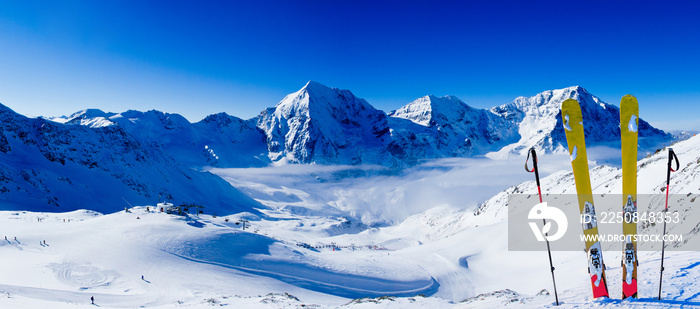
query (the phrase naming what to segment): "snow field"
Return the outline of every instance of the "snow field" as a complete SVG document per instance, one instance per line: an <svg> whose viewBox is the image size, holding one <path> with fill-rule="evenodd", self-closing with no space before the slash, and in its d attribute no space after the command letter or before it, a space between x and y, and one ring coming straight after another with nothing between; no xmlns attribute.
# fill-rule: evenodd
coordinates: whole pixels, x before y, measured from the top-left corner
<svg viewBox="0 0 700 309"><path fill-rule="evenodd" d="M456 308L511 307L553 307L553 291L546 252L508 252L505 197L512 192L536 192L532 180L499 192L504 187L531 178L522 169L522 162L481 161L472 159L432 162L400 175L384 175L375 170L353 177L338 169L310 165L311 171L259 170L214 171L265 207L259 216L246 213L215 217L208 215L183 217L147 211L145 207L105 215L85 210L63 213L0 211L0 235L9 239L0 238L0 307L23 308L73 308L88 307L92 295L99 306L107 308L198 308L222 305L250 308L312 307L333 308L343 306L401 308L409 307ZM700 252L666 252L663 301L653 300L658 292L659 253L640 252L640 300L619 300L621 289L620 251L604 251L611 299L592 300L585 253L581 252L552 252L558 289L563 308L684 307L700 306L700 292L695 283L700 276ZM700 139L694 138L674 146L683 167L672 176L672 193L698 193ZM549 167L569 164L567 156L541 156L543 193L573 193L571 174ZM666 152L639 161L639 192L658 192L663 185ZM594 193L619 192L618 169L601 165L591 170ZM250 229L243 230L235 222L244 217L250 220ZM686 218L698 221L697 211L689 208ZM697 233L688 232L689 239L694 240Z"/></svg>

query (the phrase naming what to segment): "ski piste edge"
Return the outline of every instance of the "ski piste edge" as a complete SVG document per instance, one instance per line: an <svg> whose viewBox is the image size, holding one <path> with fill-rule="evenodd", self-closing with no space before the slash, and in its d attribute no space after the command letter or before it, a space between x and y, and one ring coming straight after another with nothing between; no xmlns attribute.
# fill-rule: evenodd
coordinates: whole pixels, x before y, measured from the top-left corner
<svg viewBox="0 0 700 309"><path fill-rule="evenodd" d="M638 133L639 108L637 99L633 96L628 94L621 99L620 112L622 182L622 202L623 218L637 218L637 155ZM629 297L638 298L638 266L637 243L636 239L632 236L637 234L637 225L635 221L625 219L622 223L622 230L626 240L623 242L621 267L623 271L622 281L622 300Z"/></svg>
<svg viewBox="0 0 700 309"><path fill-rule="evenodd" d="M588 271L591 279L593 298L605 297L609 297L601 245L599 241L591 241L598 238L598 230L591 185L586 151L584 129L581 109L579 103L574 99L567 99L562 104L561 113L574 175L575 183L579 205L580 215L587 215L591 218L590 223L582 225L583 233L586 238L585 245L588 258Z"/></svg>

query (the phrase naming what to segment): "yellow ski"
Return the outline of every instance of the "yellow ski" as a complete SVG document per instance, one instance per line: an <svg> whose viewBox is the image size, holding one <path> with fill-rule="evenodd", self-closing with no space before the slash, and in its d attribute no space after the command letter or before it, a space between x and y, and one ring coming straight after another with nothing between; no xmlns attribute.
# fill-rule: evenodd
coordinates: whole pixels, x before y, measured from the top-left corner
<svg viewBox="0 0 700 309"><path fill-rule="evenodd" d="M583 224L583 232L586 237L585 245L588 258L588 269L592 285L593 295L594 298L603 297L609 297L605 273L602 251L601 246L599 241L595 241L590 237L598 237L598 229L593 200L586 150L582 113L578 102L573 99L567 99L562 104L562 116L577 191L580 213L587 218L590 218L590 223Z"/></svg>
<svg viewBox="0 0 700 309"><path fill-rule="evenodd" d="M621 99L620 110L621 146L622 158L622 192L623 198L622 202L624 219L622 228L625 239L623 245L623 258L622 262L623 276L623 291L622 298L632 297L637 298L637 281L638 283L637 270L638 263L637 256L637 242L635 236L637 232L637 225L635 219L637 216L637 158L638 132L639 109L637 99L631 95L626 95Z"/></svg>

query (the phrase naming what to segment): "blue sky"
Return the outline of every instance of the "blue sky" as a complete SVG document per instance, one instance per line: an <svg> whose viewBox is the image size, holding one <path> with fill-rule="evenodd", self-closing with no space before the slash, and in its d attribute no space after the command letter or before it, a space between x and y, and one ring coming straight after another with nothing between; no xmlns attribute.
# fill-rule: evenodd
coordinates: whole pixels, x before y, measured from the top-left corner
<svg viewBox="0 0 700 309"><path fill-rule="evenodd" d="M57 116L92 107L114 112L130 109L145 110L154 109L181 114L195 122L212 113L223 112L249 119L301 87L309 80L352 91L378 108L389 111L427 94L456 95L470 105L484 108L511 102L516 96L530 96L542 91L580 85L607 102L618 105L623 94L632 93L640 100L641 117L664 129L700 129L700 22L696 15L700 5L692 1L677 1L675 5L626 1L386 1L212 1L197 3L190 1L66 1L56 2L6 1L0 4L0 102L23 114Z"/></svg>

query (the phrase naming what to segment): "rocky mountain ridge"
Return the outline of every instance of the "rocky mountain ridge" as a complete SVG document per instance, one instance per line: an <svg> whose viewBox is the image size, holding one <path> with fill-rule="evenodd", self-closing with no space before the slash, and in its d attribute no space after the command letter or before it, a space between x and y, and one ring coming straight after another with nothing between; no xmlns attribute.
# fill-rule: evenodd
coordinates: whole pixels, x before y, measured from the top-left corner
<svg viewBox="0 0 700 309"><path fill-rule="evenodd" d="M275 106L262 111L259 116L246 120L224 114L212 115L194 125L179 115L153 111L145 112L129 111L119 114L88 110L52 120L66 124L94 127L118 125L141 141L162 146L178 153L177 159L193 165L227 167L262 166L274 162L337 164L374 164L397 168L414 165L427 159L484 155L500 158L522 155L532 146L542 153L564 151L566 143L561 123L560 106L565 99L574 98L580 102L586 122L586 137L589 145L619 146L619 108L604 102L579 86L542 92L532 97L518 97L513 102L489 109L473 108L454 96L436 97L429 94L387 114L347 90L327 87L312 80L298 91L288 95ZM673 139L671 135L656 129L640 118L640 146L643 151L652 151ZM218 119L218 129L211 125L213 119ZM179 143L169 142L175 138Z"/></svg>

